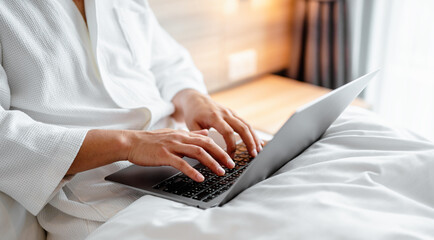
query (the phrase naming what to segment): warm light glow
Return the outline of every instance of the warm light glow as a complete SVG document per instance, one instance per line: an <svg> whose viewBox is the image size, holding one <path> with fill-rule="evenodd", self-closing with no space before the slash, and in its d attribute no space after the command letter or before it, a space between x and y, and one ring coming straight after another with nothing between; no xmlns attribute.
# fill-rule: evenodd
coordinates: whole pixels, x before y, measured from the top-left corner
<svg viewBox="0 0 434 240"><path fill-rule="evenodd" d="M265 7L269 1L265 0L251 0L251 7L254 9L259 9Z"/></svg>
<svg viewBox="0 0 434 240"><path fill-rule="evenodd" d="M225 2L224 9L224 13L228 15L234 14L238 11L239 7L239 0L226 0Z"/></svg>

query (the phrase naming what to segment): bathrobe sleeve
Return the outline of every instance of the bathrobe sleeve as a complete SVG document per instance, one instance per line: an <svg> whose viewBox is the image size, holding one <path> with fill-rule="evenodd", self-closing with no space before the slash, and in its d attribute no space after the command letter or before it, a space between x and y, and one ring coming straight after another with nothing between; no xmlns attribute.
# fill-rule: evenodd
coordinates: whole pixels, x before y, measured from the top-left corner
<svg viewBox="0 0 434 240"><path fill-rule="evenodd" d="M1 64L2 63L1 44L0 45L0 191L5 193L24 206L32 215L37 215L59 188L67 171L74 160L77 153L87 133L87 130L81 129L69 129L52 125L45 124L35 121L27 115L20 111L10 110L10 103L11 99L10 90L6 73Z"/></svg>
<svg viewBox="0 0 434 240"><path fill-rule="evenodd" d="M151 18L150 18L152 29L151 36L151 44L152 48L151 59L151 70L155 75L158 88L164 100L169 101L180 91L184 89L194 89L202 93L206 94L207 92L202 75L195 65L188 51L173 39L159 24L155 16L151 10Z"/></svg>

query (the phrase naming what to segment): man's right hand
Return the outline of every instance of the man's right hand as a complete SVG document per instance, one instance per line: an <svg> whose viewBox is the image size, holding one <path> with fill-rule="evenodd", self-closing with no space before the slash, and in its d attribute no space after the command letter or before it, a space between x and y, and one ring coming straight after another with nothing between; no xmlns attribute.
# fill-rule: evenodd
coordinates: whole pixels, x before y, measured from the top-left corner
<svg viewBox="0 0 434 240"><path fill-rule="evenodd" d="M215 143L212 139L208 137L208 130L188 132L182 130L164 129L152 131L112 130L95 129L88 132L76 157L70 167L66 175L70 175L110 164L119 161L127 160L137 165L146 166L171 166L176 168L194 180L200 182L204 181L204 176L186 162L182 157L186 156L197 160L209 168L218 175L224 175L225 173L221 166L222 165L230 169L234 168L234 163L227 153Z"/></svg>
<svg viewBox="0 0 434 240"><path fill-rule="evenodd" d="M125 131L125 135L129 141L128 160L136 165L147 166L171 166L179 170L197 182L202 182L205 177L181 158L185 156L196 159L215 173L220 176L224 175L225 173L221 165L225 166L230 169L234 168L234 163L227 153L215 143L212 139L208 137L208 130L195 131L189 132L181 130L165 129L151 131Z"/></svg>

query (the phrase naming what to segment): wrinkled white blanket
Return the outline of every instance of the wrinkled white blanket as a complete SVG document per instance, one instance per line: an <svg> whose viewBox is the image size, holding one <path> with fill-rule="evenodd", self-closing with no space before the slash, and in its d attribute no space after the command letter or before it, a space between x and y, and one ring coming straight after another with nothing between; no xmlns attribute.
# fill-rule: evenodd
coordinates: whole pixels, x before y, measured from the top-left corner
<svg viewBox="0 0 434 240"><path fill-rule="evenodd" d="M144 196L96 230L89 239L244 239L370 239L383 240L434 239L434 144L405 131L393 128L373 114L357 108L350 108L331 126L322 138L302 154L288 164L272 177L246 190L223 207L203 210L151 196Z"/></svg>

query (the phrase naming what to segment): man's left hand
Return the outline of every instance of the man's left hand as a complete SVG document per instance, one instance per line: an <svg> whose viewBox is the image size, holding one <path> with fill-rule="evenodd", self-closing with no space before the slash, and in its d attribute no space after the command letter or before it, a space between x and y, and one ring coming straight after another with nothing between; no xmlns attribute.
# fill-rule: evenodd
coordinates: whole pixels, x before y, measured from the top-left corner
<svg viewBox="0 0 434 240"><path fill-rule="evenodd" d="M189 130L193 131L205 129L214 128L222 135L226 143L228 154L233 157L236 147L236 142L234 132L238 133L245 144L250 154L254 157L261 151L263 143L257 136L254 130L251 126L229 109L215 102L208 96L191 89L181 90L173 99L173 102L175 106L175 112L172 116L178 120L184 120Z"/></svg>

